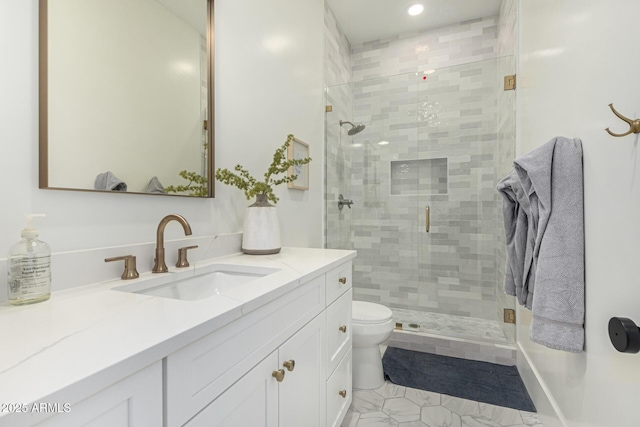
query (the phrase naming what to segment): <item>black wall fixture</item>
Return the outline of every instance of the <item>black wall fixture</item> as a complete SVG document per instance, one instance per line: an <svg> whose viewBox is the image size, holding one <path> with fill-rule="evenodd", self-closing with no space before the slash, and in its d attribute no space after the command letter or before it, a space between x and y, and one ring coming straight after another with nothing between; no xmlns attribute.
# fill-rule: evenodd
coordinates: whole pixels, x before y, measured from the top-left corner
<svg viewBox="0 0 640 427"><path fill-rule="evenodd" d="M638 353L640 350L640 329L631 319L620 317L614 317L610 319L608 326L609 337L613 345L619 352L630 353Z"/></svg>

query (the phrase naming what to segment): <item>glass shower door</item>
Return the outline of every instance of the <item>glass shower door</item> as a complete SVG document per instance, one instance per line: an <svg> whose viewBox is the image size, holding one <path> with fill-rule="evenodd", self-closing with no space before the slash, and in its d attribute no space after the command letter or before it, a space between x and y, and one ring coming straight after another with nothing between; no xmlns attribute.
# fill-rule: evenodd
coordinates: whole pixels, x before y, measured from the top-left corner
<svg viewBox="0 0 640 427"><path fill-rule="evenodd" d="M496 299L497 264L496 257L498 226L498 207L495 188L497 180L496 156L497 152L497 99L496 78L497 64L495 59L427 71L421 79L418 103L419 131L420 187L418 215L420 219L419 247L419 305L428 315L424 323L429 332L479 341L507 342L499 323Z"/></svg>
<svg viewBox="0 0 640 427"><path fill-rule="evenodd" d="M327 247L351 248L359 251L353 268L354 299L380 303L393 309L404 308L415 308L418 300L418 236L414 233L419 219L415 215L418 201L415 195L418 181L417 171L408 161L414 157L417 150L417 89L415 73L366 80L327 89L327 99L333 110L326 113L327 139L327 200ZM354 201L351 209L336 210L338 194ZM365 125L364 129L349 136L350 124L339 125L340 120L349 120L354 126ZM347 239L343 240L347 227L351 231ZM335 235L335 230L340 230L340 236Z"/></svg>
<svg viewBox="0 0 640 427"><path fill-rule="evenodd" d="M351 199L351 140L346 135L339 123L340 120L349 120L352 114L352 105L353 101L351 84L342 84L325 88L326 106L331 106L331 111L325 112L325 246L330 249L353 249L351 225L352 212L357 206L340 208L338 203L340 195L347 199Z"/></svg>

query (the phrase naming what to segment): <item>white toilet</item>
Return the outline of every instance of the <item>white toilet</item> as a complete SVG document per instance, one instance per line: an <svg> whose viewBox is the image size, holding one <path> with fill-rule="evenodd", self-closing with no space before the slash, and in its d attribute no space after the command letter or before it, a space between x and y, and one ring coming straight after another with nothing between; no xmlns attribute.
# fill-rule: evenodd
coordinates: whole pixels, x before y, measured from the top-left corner
<svg viewBox="0 0 640 427"><path fill-rule="evenodd" d="M374 389L383 385L384 381L381 356L378 346L390 337L394 326L392 311L388 308L379 304L360 301L352 301L353 360L353 389Z"/></svg>

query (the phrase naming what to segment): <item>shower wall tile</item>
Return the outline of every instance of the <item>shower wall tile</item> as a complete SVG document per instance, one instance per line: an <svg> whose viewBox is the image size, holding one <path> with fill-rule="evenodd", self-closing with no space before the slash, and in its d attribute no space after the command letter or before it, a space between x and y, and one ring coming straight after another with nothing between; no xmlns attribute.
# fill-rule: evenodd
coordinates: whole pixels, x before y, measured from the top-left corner
<svg viewBox="0 0 640 427"><path fill-rule="evenodd" d="M486 17L436 29L426 32L414 33L406 33L382 39L352 45L352 81L357 81L440 68L480 61L496 57L497 17Z"/></svg>
<svg viewBox="0 0 640 427"><path fill-rule="evenodd" d="M325 9L324 18L324 77L325 87L348 83L351 81L351 45L339 24L334 13L327 2L325 1L324 5Z"/></svg>

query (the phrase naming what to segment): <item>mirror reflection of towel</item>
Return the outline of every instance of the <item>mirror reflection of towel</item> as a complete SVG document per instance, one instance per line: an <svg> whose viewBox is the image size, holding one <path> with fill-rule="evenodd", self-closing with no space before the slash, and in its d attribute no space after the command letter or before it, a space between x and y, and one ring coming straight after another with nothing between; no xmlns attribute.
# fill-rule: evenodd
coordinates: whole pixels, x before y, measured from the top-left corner
<svg viewBox="0 0 640 427"><path fill-rule="evenodd" d="M99 190L105 190L127 192L127 184L123 181L117 178L112 172L108 171L103 173L98 174L95 180L94 189Z"/></svg>
<svg viewBox="0 0 640 427"><path fill-rule="evenodd" d="M145 191L145 192L150 193L156 193L165 194L164 187L156 176L154 176L150 181Z"/></svg>

